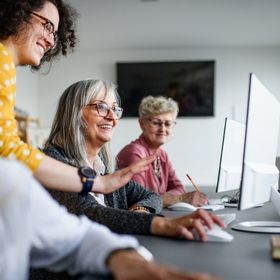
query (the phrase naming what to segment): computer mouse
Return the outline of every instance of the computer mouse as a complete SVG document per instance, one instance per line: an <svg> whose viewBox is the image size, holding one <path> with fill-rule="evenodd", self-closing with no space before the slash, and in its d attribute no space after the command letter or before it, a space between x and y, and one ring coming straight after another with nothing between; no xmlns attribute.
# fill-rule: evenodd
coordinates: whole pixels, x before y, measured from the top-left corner
<svg viewBox="0 0 280 280"><path fill-rule="evenodd" d="M206 235L207 237L206 242L231 242L234 238L233 236L220 227L215 225L212 229L207 229L206 231ZM191 232L193 232L194 238L196 240L200 240L200 238L196 230L195 229Z"/></svg>
<svg viewBox="0 0 280 280"><path fill-rule="evenodd" d="M194 206L188 203L184 202L179 202L174 204L173 204L169 206L168 205L168 209L176 211L179 211L192 212L198 209Z"/></svg>
<svg viewBox="0 0 280 280"><path fill-rule="evenodd" d="M215 226L211 229L207 230L206 234L207 236L207 242L231 242L234 238L233 236L220 227L219 226Z"/></svg>

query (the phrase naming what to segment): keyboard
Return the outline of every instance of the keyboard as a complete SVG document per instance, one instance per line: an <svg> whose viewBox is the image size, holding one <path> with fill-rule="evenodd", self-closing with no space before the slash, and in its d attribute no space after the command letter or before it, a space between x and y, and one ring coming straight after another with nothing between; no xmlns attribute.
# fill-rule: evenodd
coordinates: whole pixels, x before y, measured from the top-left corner
<svg viewBox="0 0 280 280"><path fill-rule="evenodd" d="M224 222L226 226L228 225L236 219L236 213L228 213L224 214L218 214L217 216Z"/></svg>
<svg viewBox="0 0 280 280"><path fill-rule="evenodd" d="M209 204L214 205L224 204L225 203L221 200L223 199L217 198L210 198L209 200L208 198Z"/></svg>
<svg viewBox="0 0 280 280"><path fill-rule="evenodd" d="M224 209L224 205L218 204L208 204L204 205L200 207L197 207L203 209L207 211L214 211Z"/></svg>

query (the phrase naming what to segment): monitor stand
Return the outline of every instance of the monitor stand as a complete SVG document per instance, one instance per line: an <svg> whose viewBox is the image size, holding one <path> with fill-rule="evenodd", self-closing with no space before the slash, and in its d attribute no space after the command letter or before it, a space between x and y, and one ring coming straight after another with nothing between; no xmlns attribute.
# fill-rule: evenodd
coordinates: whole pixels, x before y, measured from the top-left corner
<svg viewBox="0 0 280 280"><path fill-rule="evenodd" d="M246 222L241 222L237 224L231 226L231 229L248 232L263 233L280 233L280 222L274 221L244 221Z"/></svg>
<svg viewBox="0 0 280 280"><path fill-rule="evenodd" d="M232 229L242 231L260 233L280 233L280 222L274 221L244 221L246 222L241 222L237 224L231 226ZM280 215L280 194L278 190L272 187L271 192L271 199L272 203L276 209L278 214Z"/></svg>

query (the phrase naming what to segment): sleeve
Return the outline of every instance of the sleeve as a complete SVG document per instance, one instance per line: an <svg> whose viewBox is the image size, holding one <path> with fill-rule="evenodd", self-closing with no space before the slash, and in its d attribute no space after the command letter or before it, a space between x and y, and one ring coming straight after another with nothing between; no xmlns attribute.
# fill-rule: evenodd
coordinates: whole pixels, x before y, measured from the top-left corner
<svg viewBox="0 0 280 280"><path fill-rule="evenodd" d="M90 219L101 224L105 225L113 231L118 233L137 234L150 234L151 230L151 223L154 216L153 214L138 213L120 209L114 208L107 206L106 207L98 203L93 196L89 194L85 196L81 196L77 194L73 193L60 192L56 191L51 191L51 194L61 203L72 213L79 215L85 215Z"/></svg>
<svg viewBox="0 0 280 280"><path fill-rule="evenodd" d="M31 265L35 267L48 267L57 270L66 270L72 274L81 273L101 273L108 272L106 266L106 258L112 251L122 248L135 248L139 245L135 238L124 235L120 236L111 232L106 227L91 222L85 217L79 218L66 212L66 209L58 205L41 186L37 183L29 172L17 163L11 165L1 162L0 174L1 186L5 180L5 185L4 190L10 191L10 195L6 200L0 214L2 215L6 208L10 208L6 212L10 226L4 228L6 235L10 233L9 239L13 238L13 243L19 246L11 246L9 252L9 257L19 267L29 262L24 260L30 258ZM23 254L19 255L17 253L24 249ZM3 197L3 187L0 195ZM21 181L17 180L20 175ZM24 212L24 219L21 217ZM12 175L17 173L17 177Z"/></svg>
<svg viewBox="0 0 280 280"><path fill-rule="evenodd" d="M86 196L81 196L75 193L70 193L55 191L50 191L53 197L66 207L72 213L79 215L85 215L90 219L99 223L107 226L113 231L118 233L139 234L149 234L151 231L151 223L154 216L153 214L137 213L110 207L106 207L98 203L93 196L89 194ZM70 164L66 158L60 150L54 148L50 148L43 151L52 157L65 163Z"/></svg>
<svg viewBox="0 0 280 280"><path fill-rule="evenodd" d="M24 164L33 172L37 169L40 164L43 157L43 153L27 144L22 141L21 140L18 135L17 124L15 117L14 109L16 92L16 73L15 66L13 62L11 54L9 54L5 48L0 43L0 155L12 159L16 159L20 161Z"/></svg>
<svg viewBox="0 0 280 280"><path fill-rule="evenodd" d="M146 207L147 208L152 212L157 214L161 212L162 210L162 201L159 195L158 196L155 192L145 189L144 187L133 181L129 181L125 187L126 190L129 207L135 204Z"/></svg>

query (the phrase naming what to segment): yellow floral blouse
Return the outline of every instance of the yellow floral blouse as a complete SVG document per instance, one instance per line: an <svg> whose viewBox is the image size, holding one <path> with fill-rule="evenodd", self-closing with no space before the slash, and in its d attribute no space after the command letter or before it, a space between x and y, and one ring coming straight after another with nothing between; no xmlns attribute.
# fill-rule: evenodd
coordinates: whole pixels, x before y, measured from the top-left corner
<svg viewBox="0 0 280 280"><path fill-rule="evenodd" d="M20 161L26 165L34 172L38 167L44 155L43 153L20 140L17 129L17 123L15 119L14 107L15 103L16 91L16 70L12 55L3 44L0 43L0 156L6 157L12 159L16 159Z"/></svg>

